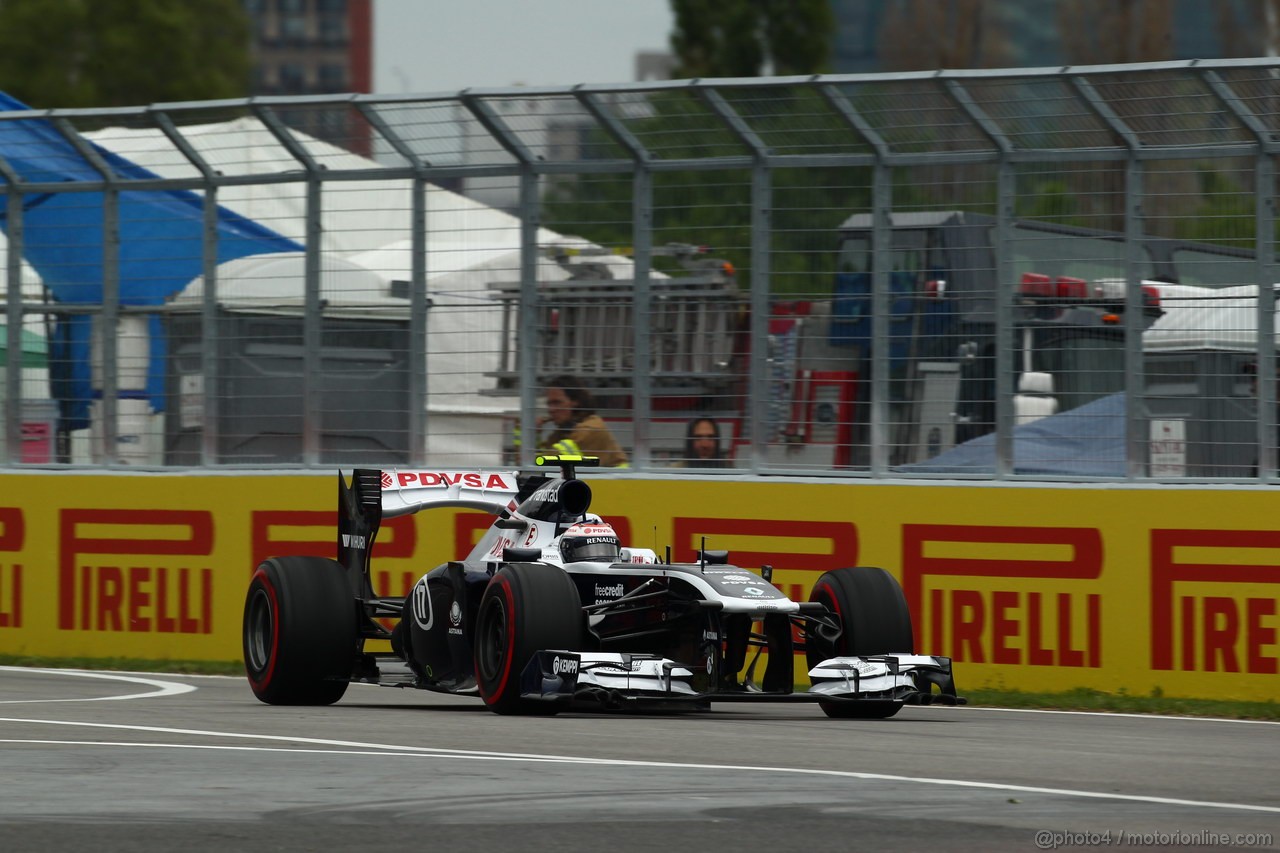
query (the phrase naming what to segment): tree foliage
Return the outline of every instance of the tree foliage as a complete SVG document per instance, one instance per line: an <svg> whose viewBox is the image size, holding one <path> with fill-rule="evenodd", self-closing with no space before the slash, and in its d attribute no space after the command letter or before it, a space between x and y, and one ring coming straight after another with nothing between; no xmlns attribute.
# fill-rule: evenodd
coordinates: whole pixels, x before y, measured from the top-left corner
<svg viewBox="0 0 1280 853"><path fill-rule="evenodd" d="M3 0L0 4L0 89L36 108L131 106L158 102L242 97L248 93L250 61L248 20L239 0Z"/></svg>
<svg viewBox="0 0 1280 853"><path fill-rule="evenodd" d="M1077 0L1060 6L1058 22L1067 62L1080 65L1168 60L1173 57L1173 26L1174 0L1144 0L1118 3L1113 0Z"/></svg>
<svg viewBox="0 0 1280 853"><path fill-rule="evenodd" d="M676 78L748 77L816 74L828 68L835 23L829 0L671 0L676 24L670 41L677 59ZM773 209L770 275L774 292L793 292L830 286L837 227L854 202L838 184L849 181L849 170L775 170L772 175ZM751 277L751 175L747 169L656 172L653 181L653 243L686 242L709 245L716 256L732 260L745 287ZM630 122L630 131L661 148L661 158L697 160L711 156L750 153L732 131L690 92L677 91L648 98L650 116ZM632 187L630 177L602 177L564 183L549 195L545 210L546 222L552 227L583 235L603 245L629 245L632 239L631 210ZM772 131L786 137L793 114L811 128L823 106L799 91L773 87L767 91L742 90L733 107L763 135ZM831 115L825 121L839 132L850 136L851 131ZM660 257L654 267L665 269Z"/></svg>
<svg viewBox="0 0 1280 853"><path fill-rule="evenodd" d="M1275 56L1280 54L1280 0L1255 0L1247 3L1221 3L1215 4L1218 31L1222 40L1223 57Z"/></svg>
<svg viewBox="0 0 1280 853"><path fill-rule="evenodd" d="M829 0L670 0L675 16L675 29L670 39L677 61L675 76L679 78L752 77L768 74L781 76L820 73L829 67L835 22Z"/></svg>
<svg viewBox="0 0 1280 853"><path fill-rule="evenodd" d="M868 168L807 168L770 169L768 269L771 291L777 294L813 294L829 290L833 282L839 223L868 203L870 181ZM729 259L739 272L739 284L748 286L752 276L752 174L749 168L712 168L653 172L651 224L655 246L670 242L707 245L716 257ZM650 115L628 122L629 131L655 147L662 159L696 161L716 156L748 155L751 151L712 115L694 90L679 89L652 95L645 102ZM556 230L580 235L606 246L629 246L633 240L631 176L598 175L554 183L544 202L544 223ZM795 138L791 128L802 121L810 136L823 138L833 149L837 143L831 137L855 140L856 134L812 93L801 87L773 86L735 90L732 105L768 144L775 140L783 147ZM654 258L655 269L679 273L662 258Z"/></svg>
<svg viewBox="0 0 1280 853"><path fill-rule="evenodd" d="M896 71L996 67L1007 64L1009 51L1006 37L1000 25L998 3L983 0L904 0L888 7L881 35L879 53L885 71Z"/></svg>

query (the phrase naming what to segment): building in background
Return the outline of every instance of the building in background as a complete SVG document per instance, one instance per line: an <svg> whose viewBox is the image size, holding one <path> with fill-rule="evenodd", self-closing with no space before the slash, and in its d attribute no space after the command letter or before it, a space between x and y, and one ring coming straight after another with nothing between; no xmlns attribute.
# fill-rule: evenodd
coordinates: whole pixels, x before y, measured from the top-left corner
<svg viewBox="0 0 1280 853"><path fill-rule="evenodd" d="M635 80L640 82L664 80L671 79L676 60L674 55L669 51L646 50L637 52L635 58Z"/></svg>
<svg viewBox="0 0 1280 853"><path fill-rule="evenodd" d="M1125 62L1274 56L1280 48L1280 4L1273 0L1155 0L1122 4L1112 0L858 0L831 0L836 25L830 67L832 73L866 73L947 68L1034 67Z"/></svg>
<svg viewBox="0 0 1280 853"><path fill-rule="evenodd" d="M242 0L251 24L252 95L297 95L372 92L372 0ZM289 125L305 133L363 154L369 152L368 132L343 111L330 109L294 110L282 116Z"/></svg>

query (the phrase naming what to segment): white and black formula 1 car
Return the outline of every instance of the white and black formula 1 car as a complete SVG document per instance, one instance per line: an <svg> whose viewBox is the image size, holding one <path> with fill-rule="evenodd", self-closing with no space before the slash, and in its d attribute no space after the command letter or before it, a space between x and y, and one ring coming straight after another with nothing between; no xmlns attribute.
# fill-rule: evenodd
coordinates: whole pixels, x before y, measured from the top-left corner
<svg viewBox="0 0 1280 853"><path fill-rule="evenodd" d="M914 654L912 624L902 591L893 576L879 568L849 568L826 572L815 582L809 602L792 601L771 583L768 566L758 573L728 564L727 553L701 550L695 563L673 563L649 549L622 546L612 527L590 510L592 491L573 469L594 460L577 457L543 457L538 463L560 467L560 477L511 473L354 470L349 487L339 474L338 561L314 556L280 556L261 563L251 578L244 609L243 648L248 680L258 699L276 705L321 705L339 701L352 681L480 696L490 709L503 714L553 714L573 704L594 703L606 708L707 708L712 701L814 701L832 718L887 718L906 704L964 704L955 691L950 658ZM466 558L443 563L420 577L407 597L378 597L372 591L370 557L381 520L431 507L461 507L485 510L498 517ZM795 691L794 655L806 653L811 687ZM366 652L367 640L390 640L390 652ZM768 660L757 681L756 666L765 650Z"/></svg>

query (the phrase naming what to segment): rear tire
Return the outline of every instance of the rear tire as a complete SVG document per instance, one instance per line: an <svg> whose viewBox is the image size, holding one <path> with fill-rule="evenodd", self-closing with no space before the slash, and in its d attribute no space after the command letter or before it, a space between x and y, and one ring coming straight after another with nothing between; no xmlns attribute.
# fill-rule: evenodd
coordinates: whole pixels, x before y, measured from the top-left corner
<svg viewBox="0 0 1280 853"><path fill-rule="evenodd" d="M911 617L904 595L896 579L882 568L857 567L834 570L823 574L814 585L809 600L823 603L842 618L843 632L836 638L825 637L812 630L806 632L806 659L810 669L828 658L843 656L866 656L890 653L913 653L914 645ZM883 719L895 715L904 703L897 701L846 702L820 701L819 706L831 718Z"/></svg>
<svg viewBox="0 0 1280 853"><path fill-rule="evenodd" d="M566 703L522 698L520 681L523 671L537 651L553 649L575 651L582 649L584 619L579 594L570 576L559 567L543 564L510 564L498 571L490 581L481 600L476 626L475 657L476 680L482 697L489 708L499 714L546 715L558 713Z"/></svg>
<svg viewBox="0 0 1280 853"><path fill-rule="evenodd" d="M343 697L357 659L357 615L345 568L337 562L319 557L294 556L269 559L260 565L251 579L245 603L242 631L244 663L250 685L257 699L272 705L330 705Z"/></svg>

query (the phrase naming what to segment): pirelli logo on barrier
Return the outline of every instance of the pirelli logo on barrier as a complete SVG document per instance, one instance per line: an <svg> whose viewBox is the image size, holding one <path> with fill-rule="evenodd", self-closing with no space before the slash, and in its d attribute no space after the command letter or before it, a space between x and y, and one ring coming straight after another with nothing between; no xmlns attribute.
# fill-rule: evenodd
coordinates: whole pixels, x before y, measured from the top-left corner
<svg viewBox="0 0 1280 853"><path fill-rule="evenodd" d="M58 627L63 630L205 634L213 633L213 571L210 565L214 535L213 513L201 510L64 509L60 514L60 542L58 600Z"/></svg>
<svg viewBox="0 0 1280 853"><path fill-rule="evenodd" d="M858 539L856 526L851 522L693 517L674 517L672 521L676 560L694 561L703 536L711 549L733 545L732 558L735 564L746 567L773 566L780 569L807 569L816 573L846 566L856 565L858 560Z"/></svg>
<svg viewBox="0 0 1280 853"><path fill-rule="evenodd" d="M953 656L969 684L1046 690L1075 687L1264 700L1274 697L1280 666L1280 530L1237 530L1239 520L1274 517L1280 491L1205 492L911 487L862 488L856 485L687 482L674 492L670 483L621 480L600 483L598 510L632 510L636 515L605 515L625 542L650 545L678 561L693 560L697 549L728 550L735 566L774 566L774 581L792 598L804 600L821 572L846 566L879 565L899 577L912 612L918 652ZM244 593L250 574L262 560L277 555L337 556L337 519L330 492L311 477L263 478L248 493L238 477L184 478L168 509L156 509L158 488L174 481L114 476L49 477L13 474L1 478L24 504L0 508L0 644L9 651L66 656L116 655L230 660L239 656ZM405 595L424 571L470 551L494 518L486 513L453 509L385 519L373 547L372 585L379 596Z"/></svg>
<svg viewBox="0 0 1280 853"><path fill-rule="evenodd" d="M1280 596L1280 532L1177 529L1151 530L1151 669L1158 670L1263 674L1277 674L1277 615Z"/></svg>
<svg viewBox="0 0 1280 853"><path fill-rule="evenodd" d="M902 587L915 619L916 648L951 656L957 662L1018 665L1098 668L1103 665L1102 598L1094 582L1102 575L1103 553L1101 531L1091 528L907 524L903 528Z"/></svg>
<svg viewBox="0 0 1280 853"><path fill-rule="evenodd" d="M293 510L260 510L251 512L250 524L251 558L246 565L246 575L270 557L291 554L308 554L333 559L338 551L335 527L336 517L333 511ZM389 560L413 558L419 543L413 515L383 520L380 526L373 555L371 579L375 594L382 596L404 596L426 569L412 565L408 568L390 568ZM492 517L486 514L480 517L491 521Z"/></svg>
<svg viewBox="0 0 1280 853"><path fill-rule="evenodd" d="M0 629L23 627L23 563L13 559L24 547L25 527L22 512L19 508L5 507L0 509Z"/></svg>

